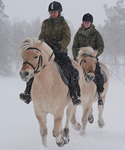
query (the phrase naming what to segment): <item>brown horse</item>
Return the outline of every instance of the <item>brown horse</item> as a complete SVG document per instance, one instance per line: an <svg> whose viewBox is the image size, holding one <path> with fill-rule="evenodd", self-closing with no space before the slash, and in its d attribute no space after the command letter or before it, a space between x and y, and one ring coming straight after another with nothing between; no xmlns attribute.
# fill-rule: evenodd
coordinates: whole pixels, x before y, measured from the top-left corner
<svg viewBox="0 0 125 150"><path fill-rule="evenodd" d="M47 122L46 117L48 113L52 114L54 117L54 124L53 135L56 139L56 142L58 146L62 146L67 143L68 143L69 139L65 130L62 133L62 123L64 111L65 107L71 104L72 106L72 102L70 97L68 88L64 83L61 78L59 73L55 62L54 61L54 56L52 55L53 51L52 50L46 43L33 38L28 38L20 44L20 48L19 49L21 57L22 55L23 60L23 64L20 73L21 79L27 82L33 77L34 77L34 81L33 82L31 91L31 95L33 102L36 116L38 120L40 127L40 131L42 139L43 146L47 146L47 140L46 142L47 134L47 128L46 124ZM82 70L74 60L74 63L73 63L80 73L80 77L79 84L80 82L80 87L82 87L83 79Z"/></svg>
<svg viewBox="0 0 125 150"><path fill-rule="evenodd" d="M76 130L81 130L80 134L83 135L85 132L88 120L91 124L92 123L94 119L93 117L92 110L92 106L93 102L98 101L98 97L97 90L95 83L93 81L95 74L94 76L94 72L96 68L97 59L96 56L98 51L93 50L91 47L84 47L80 49L78 57L78 61L79 67L80 65L83 71L84 77L84 78L82 86L82 102L81 104L83 108L82 125L80 125L76 120L76 116L75 118L76 112L76 107L74 107L71 105L68 107L67 112L67 116L65 128L64 130L67 131L67 135L69 132L69 122L70 120L73 126ZM100 63L102 69L105 73L106 74L107 80L104 84L104 90L102 94L103 102L104 104L108 88L109 82L109 76L108 71L104 64ZM99 127L103 127L104 125L104 121L102 115L104 107L104 105L98 105L98 112L99 110L98 119L98 123Z"/></svg>

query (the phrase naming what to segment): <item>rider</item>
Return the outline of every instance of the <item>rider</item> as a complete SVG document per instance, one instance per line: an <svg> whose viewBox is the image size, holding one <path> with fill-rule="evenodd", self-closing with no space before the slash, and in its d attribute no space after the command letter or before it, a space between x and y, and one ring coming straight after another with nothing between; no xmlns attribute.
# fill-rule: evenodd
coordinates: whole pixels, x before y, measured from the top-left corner
<svg viewBox="0 0 125 150"><path fill-rule="evenodd" d="M72 66L72 63L70 59L67 54L68 49L67 48L67 47L70 42L71 38L71 34L70 29L65 19L61 16L62 8L61 4L58 2L55 1L49 4L48 11L50 13L50 17L42 22L41 32L39 36L39 40L43 40L52 48L54 55L55 53L55 59L53 60L59 64L61 68L65 66L66 68L67 66L70 77L69 85L68 85L73 104L77 104L81 103L80 98L79 100L80 94L80 89L78 81L79 72ZM20 98L24 100L26 102L30 100L31 101L30 93L33 80L32 78L30 82L29 80L29 84L27 83L28 88L26 88L25 92L20 94Z"/></svg>
<svg viewBox="0 0 125 150"><path fill-rule="evenodd" d="M82 19L82 24L78 31L77 32L74 38L74 40L72 48L74 58L76 61L77 55L78 57L78 52L80 47L84 47L91 46L94 50L98 50L98 52L97 57L102 54L102 53L104 49L104 42L101 35L100 34L95 28L96 27L92 24L93 22L93 16L90 14L88 13L84 15ZM99 96L98 100L98 104L100 105L104 105L103 104L101 93L102 93L104 89L103 84L104 86L104 79L102 74L101 73L101 68L99 64L99 62L97 62L96 66L95 75L95 79L94 79L97 86L97 91Z"/></svg>

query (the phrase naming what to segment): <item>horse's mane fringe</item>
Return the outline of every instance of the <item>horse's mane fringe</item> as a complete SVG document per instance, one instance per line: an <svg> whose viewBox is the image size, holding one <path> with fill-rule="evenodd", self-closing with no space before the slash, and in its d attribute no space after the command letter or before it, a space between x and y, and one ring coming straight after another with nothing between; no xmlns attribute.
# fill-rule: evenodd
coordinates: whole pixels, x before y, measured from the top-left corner
<svg viewBox="0 0 125 150"><path fill-rule="evenodd" d="M53 51L49 45L48 45L44 42L43 41L42 48L43 50L50 55L54 52Z"/></svg>
<svg viewBox="0 0 125 150"><path fill-rule="evenodd" d="M85 54L88 55L92 55L93 53L93 48L89 46L87 47L81 47L78 53L78 55L77 60L80 61L82 60Z"/></svg>
<svg viewBox="0 0 125 150"><path fill-rule="evenodd" d="M39 43L40 41L35 38L27 37L29 38L27 38L22 42L19 44L19 53L22 57L23 52L25 52L28 47L29 49L29 47L34 45L35 44Z"/></svg>
<svg viewBox="0 0 125 150"><path fill-rule="evenodd" d="M35 38L29 37L27 38L22 42L19 44L19 53L22 57L23 52L25 52L28 48L33 46L35 44L39 44L41 42L43 43L41 45L43 50L50 55L51 55L53 51L52 50L44 41L40 41Z"/></svg>

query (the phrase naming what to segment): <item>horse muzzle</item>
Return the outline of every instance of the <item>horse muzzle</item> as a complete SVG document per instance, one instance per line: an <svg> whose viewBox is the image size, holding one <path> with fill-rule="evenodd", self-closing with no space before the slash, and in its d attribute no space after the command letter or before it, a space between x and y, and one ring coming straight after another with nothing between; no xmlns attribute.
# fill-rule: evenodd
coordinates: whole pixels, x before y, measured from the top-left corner
<svg viewBox="0 0 125 150"><path fill-rule="evenodd" d="M30 71L22 71L24 72L20 71L20 75L22 80L26 82L28 82L30 79L32 75L28 72Z"/></svg>
<svg viewBox="0 0 125 150"><path fill-rule="evenodd" d="M88 82L93 81L95 77L94 73L87 73L85 76L85 80Z"/></svg>

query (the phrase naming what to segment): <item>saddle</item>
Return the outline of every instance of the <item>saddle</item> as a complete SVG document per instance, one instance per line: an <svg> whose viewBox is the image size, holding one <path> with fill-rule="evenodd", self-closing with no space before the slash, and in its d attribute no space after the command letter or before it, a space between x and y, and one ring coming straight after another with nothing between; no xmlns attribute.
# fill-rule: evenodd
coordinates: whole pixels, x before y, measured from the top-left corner
<svg viewBox="0 0 125 150"><path fill-rule="evenodd" d="M67 67L63 65L62 64L61 68L59 64L55 62L58 70L63 81L67 86L69 86L69 82L71 77L70 72L68 68L69 67Z"/></svg>

